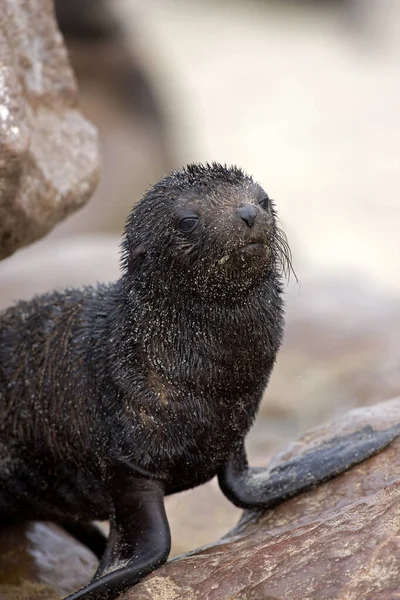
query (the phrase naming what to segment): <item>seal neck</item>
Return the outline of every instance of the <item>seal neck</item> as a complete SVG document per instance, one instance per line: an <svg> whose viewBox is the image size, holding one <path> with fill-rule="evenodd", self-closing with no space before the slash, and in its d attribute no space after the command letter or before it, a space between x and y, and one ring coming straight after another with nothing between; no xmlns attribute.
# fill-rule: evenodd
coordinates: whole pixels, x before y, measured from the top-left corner
<svg viewBox="0 0 400 600"><path fill-rule="evenodd" d="M182 293L172 295L168 292L162 293L153 287L149 290L121 285L119 289L120 298L118 312L111 323L111 331L118 332L112 336L118 341L123 364L127 364L126 357L131 357L142 362L141 367L146 371L154 373L178 388L190 388L193 392L217 389L223 395L229 397L233 387L236 391L251 384L250 379L254 377L254 386L264 382L267 363L274 358L282 337L283 313L280 287L276 282L267 280L262 285L248 293L246 297L239 300L227 302L224 298L201 298Z"/></svg>

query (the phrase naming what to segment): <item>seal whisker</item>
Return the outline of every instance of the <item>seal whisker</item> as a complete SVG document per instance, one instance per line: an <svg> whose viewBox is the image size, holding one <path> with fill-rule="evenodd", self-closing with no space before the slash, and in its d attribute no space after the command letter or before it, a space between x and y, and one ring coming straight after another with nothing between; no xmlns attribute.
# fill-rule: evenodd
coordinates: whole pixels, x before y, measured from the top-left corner
<svg viewBox="0 0 400 600"><path fill-rule="evenodd" d="M280 269L286 280L289 282L291 273L293 274L298 283L298 279L292 263L292 255L290 247L287 238L286 234L281 227L277 227L275 235L276 243L276 258Z"/></svg>

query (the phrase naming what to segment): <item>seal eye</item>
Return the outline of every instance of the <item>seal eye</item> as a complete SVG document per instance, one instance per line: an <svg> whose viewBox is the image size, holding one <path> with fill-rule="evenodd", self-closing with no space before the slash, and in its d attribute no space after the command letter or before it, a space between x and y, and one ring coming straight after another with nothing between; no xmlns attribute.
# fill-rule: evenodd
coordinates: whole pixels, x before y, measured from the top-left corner
<svg viewBox="0 0 400 600"><path fill-rule="evenodd" d="M264 195L259 201L259 205L265 210L267 210L269 206L269 202L270 200L267 194Z"/></svg>
<svg viewBox="0 0 400 600"><path fill-rule="evenodd" d="M199 218L197 215L189 215L180 219L178 223L178 226L181 232L186 233L190 233L196 228L198 224Z"/></svg>

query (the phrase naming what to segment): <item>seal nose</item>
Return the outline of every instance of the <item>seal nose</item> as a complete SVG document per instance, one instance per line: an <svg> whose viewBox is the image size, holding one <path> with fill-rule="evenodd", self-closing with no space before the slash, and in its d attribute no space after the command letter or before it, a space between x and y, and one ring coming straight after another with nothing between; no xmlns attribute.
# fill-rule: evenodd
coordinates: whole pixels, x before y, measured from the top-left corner
<svg viewBox="0 0 400 600"><path fill-rule="evenodd" d="M248 204L243 206L238 209L238 213L241 218L247 225L250 229L253 225L258 212L256 207L254 205Z"/></svg>

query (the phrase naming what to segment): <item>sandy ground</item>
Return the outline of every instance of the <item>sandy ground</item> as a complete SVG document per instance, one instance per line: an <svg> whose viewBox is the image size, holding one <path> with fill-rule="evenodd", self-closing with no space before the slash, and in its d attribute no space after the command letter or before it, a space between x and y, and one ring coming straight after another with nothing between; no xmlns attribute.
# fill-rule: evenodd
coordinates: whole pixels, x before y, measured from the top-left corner
<svg viewBox="0 0 400 600"><path fill-rule="evenodd" d="M264 2L187 2L176 0L119 0L118 4L125 15L127 25L134 24L140 31L142 46L151 56L161 91L170 107L183 162L190 160L214 160L237 163L254 175L276 201L293 249L295 265L299 275L308 270L350 270L392 290L400 290L399 256L400 190L400 2L387 0L364 0L352 3L353 10L340 9L342 3Z"/></svg>

